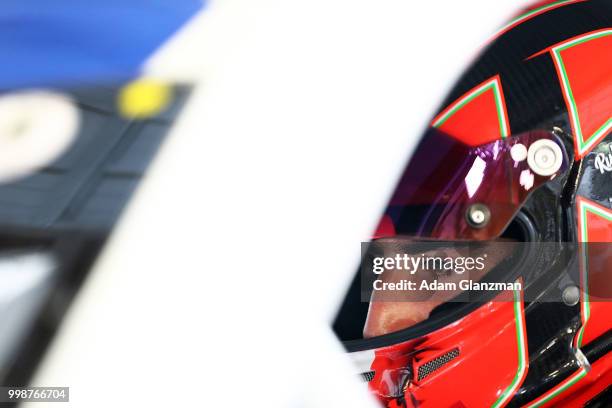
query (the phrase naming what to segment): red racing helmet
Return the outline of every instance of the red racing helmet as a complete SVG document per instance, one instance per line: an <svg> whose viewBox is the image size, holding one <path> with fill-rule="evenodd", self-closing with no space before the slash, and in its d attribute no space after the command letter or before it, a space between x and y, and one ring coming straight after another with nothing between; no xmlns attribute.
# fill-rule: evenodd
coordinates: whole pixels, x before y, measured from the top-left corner
<svg viewBox="0 0 612 408"><path fill-rule="evenodd" d="M398 182L371 242L364 244L364 258L334 322L334 330L356 364L370 391L387 407L581 406L602 407L612 403L612 289L612 252L608 249L612 240L612 3L608 0L543 1L522 12L495 34L472 65L460 78L429 125ZM422 298L383 299L372 293L372 252L388 250L389 243L394 249L420 246L414 253L427 253L423 246L434 245L438 248L477 247L497 254L495 264L471 283L436 302L426 299L430 308L417 319L405 315L424 308ZM513 242L511 251L497 250Z"/></svg>

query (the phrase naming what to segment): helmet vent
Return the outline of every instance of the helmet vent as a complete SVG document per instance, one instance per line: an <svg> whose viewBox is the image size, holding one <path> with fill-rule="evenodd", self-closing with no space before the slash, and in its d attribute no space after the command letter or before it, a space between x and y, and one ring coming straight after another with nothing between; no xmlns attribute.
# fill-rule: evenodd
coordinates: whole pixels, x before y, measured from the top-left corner
<svg viewBox="0 0 612 408"><path fill-rule="evenodd" d="M418 368L418 372L417 379L419 381L425 378L449 362L458 357L460 353L458 347L449 351L444 354L437 357L422 365Z"/></svg>
<svg viewBox="0 0 612 408"><path fill-rule="evenodd" d="M360 375L365 382L371 382L375 375L375 371L367 371L369 372L364 372L360 374Z"/></svg>

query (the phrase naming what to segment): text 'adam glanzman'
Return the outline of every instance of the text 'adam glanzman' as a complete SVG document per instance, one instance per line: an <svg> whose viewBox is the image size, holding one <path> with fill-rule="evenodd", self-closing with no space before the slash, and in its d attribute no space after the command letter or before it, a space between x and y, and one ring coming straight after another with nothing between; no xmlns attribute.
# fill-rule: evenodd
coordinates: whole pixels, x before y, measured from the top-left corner
<svg viewBox="0 0 612 408"><path fill-rule="evenodd" d="M374 280L373 285L374 291L451 291L455 291L459 289L463 291L469 290L474 291L492 291L515 290L522 290L522 282L478 282L471 280L462 280L458 282L442 282L435 280L429 282L423 279L418 285L415 281L402 280L398 282L384 282L381 280Z"/></svg>

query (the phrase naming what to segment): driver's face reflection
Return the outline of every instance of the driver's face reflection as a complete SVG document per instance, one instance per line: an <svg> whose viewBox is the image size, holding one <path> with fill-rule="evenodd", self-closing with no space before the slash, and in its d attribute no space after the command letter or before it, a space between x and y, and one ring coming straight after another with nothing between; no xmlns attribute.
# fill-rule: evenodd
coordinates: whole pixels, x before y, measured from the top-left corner
<svg viewBox="0 0 612 408"><path fill-rule="evenodd" d="M434 308L460 294L462 290L458 289L454 291L429 291L425 290L411 291L401 291L392 293L390 298L389 292L374 291L371 297L368 313L363 333L365 338L370 338L398 331L412 326L427 319ZM456 283L458 288L459 281L466 279L477 281L489 272L512 252L512 245L496 245L490 242L477 247L440 248L424 252L426 256L453 257L477 257L486 255L486 262L481 270L473 270L468 273L459 274L452 272L448 273L420 268L413 274L406 273L406 271L394 269L385 271L378 277L385 283L392 283L404 280L414 281L418 286L423 280L430 282L436 280L441 283ZM410 248L412 242L409 238L396 237L378 240L383 250L383 257L394 257L399 248Z"/></svg>

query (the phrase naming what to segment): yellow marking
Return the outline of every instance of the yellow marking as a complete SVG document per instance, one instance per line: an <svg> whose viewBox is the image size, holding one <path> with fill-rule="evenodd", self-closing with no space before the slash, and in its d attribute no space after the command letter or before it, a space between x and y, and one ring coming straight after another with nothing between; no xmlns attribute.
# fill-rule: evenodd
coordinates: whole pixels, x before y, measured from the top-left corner
<svg viewBox="0 0 612 408"><path fill-rule="evenodd" d="M149 79L138 79L128 84L121 89L118 102L120 113L126 117L138 119L154 116L158 114L165 109L172 99L172 90L170 86L161 82Z"/></svg>

